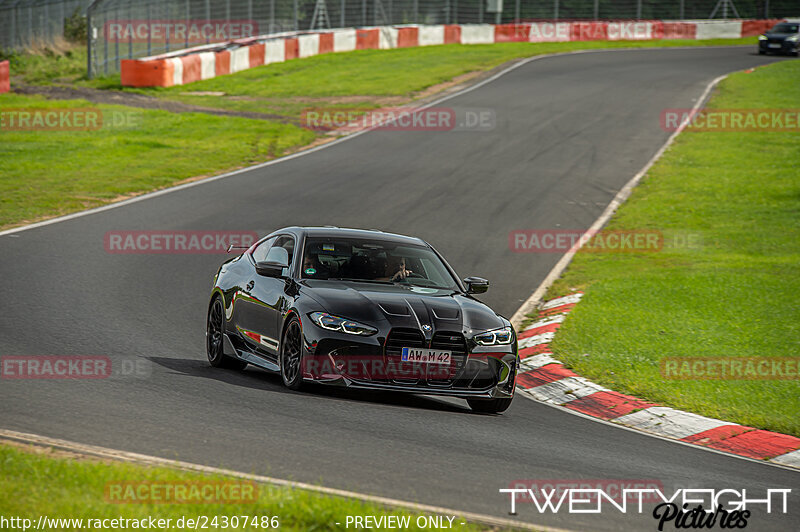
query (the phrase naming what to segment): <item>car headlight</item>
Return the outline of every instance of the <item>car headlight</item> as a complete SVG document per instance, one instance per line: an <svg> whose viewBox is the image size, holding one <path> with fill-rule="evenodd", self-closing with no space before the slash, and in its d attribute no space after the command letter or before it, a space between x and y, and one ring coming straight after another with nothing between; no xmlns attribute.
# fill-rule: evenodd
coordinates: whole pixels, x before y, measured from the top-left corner
<svg viewBox="0 0 800 532"><path fill-rule="evenodd" d="M759 41L767 40L767 37L764 35L759 35L758 38Z"/></svg>
<svg viewBox="0 0 800 532"><path fill-rule="evenodd" d="M788 38L787 36L786 41L793 42L797 42L800 37L800 35L794 35L789 37Z"/></svg>
<svg viewBox="0 0 800 532"><path fill-rule="evenodd" d="M504 328L483 332L475 335L473 338L477 344L484 346L501 345L506 345L511 344L513 337L513 332L511 327L504 327Z"/></svg>
<svg viewBox="0 0 800 532"><path fill-rule="evenodd" d="M368 336L377 333L377 329L357 322L322 312L310 313L309 317L313 320L315 324L324 329L334 331L357 335Z"/></svg>

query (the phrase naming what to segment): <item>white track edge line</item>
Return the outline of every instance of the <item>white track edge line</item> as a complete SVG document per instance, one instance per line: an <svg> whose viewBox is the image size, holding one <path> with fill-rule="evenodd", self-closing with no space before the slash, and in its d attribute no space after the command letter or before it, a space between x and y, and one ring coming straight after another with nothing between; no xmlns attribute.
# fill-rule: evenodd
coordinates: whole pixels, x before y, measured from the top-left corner
<svg viewBox="0 0 800 532"><path fill-rule="evenodd" d="M634 427L592 416L569 408L562 405L557 405L535 399L526 393L527 390L523 388L518 388L517 393L522 392L523 396L535 402L585 419L642 435L685 446L690 448L715 453L730 458L736 458L758 464L766 465L786 470L791 472L798 473L798 468L778 463L772 462L771 459L761 460L724 451L673 438L650 432L644 429ZM772 458L776 458L784 455L782 454Z"/></svg>
<svg viewBox="0 0 800 532"><path fill-rule="evenodd" d="M265 162L221 174L174 186L142 194L126 200L107 204L102 206L0 231L0 237L28 230L74 219L124 206L163 195L169 193L212 182L221 179L234 176L246 172L263 168L284 162L328 148L376 129L378 125L340 137L335 140L312 148L302 149L298 152ZM520 59L506 68L484 80L442 97L422 106L416 109L425 109L452 98L465 94L482 86L526 64L540 59L589 53L627 52L634 51L693 50L745 47L749 45L717 45L709 46L655 47L595 49L578 50L548 54L543 54Z"/></svg>
<svg viewBox="0 0 800 532"><path fill-rule="evenodd" d="M426 513L441 515L460 516L469 521L490 526L497 526L546 532L570 532L565 529L544 526L481 514L416 503L305 483L247 473L147 455L80 443L33 434L14 431L0 428L0 440L9 440L44 447L53 447L67 450L85 455L89 455L115 460L209 474L216 474L250 480L263 484L267 484L368 502L387 507L396 507Z"/></svg>

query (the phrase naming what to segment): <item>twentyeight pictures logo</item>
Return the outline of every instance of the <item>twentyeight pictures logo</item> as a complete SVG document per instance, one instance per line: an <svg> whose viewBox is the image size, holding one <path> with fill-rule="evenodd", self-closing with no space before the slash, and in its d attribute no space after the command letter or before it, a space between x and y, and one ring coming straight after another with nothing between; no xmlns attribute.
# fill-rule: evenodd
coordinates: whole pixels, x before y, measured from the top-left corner
<svg viewBox="0 0 800 532"><path fill-rule="evenodd" d="M788 514L788 497L792 490L788 488L761 490L757 492L744 489L677 489L670 493L657 486L640 486L609 489L605 486L563 488L557 485L550 489L524 485L498 489L500 493L507 493L510 497L510 514L516 514L517 504L521 499L532 503L539 513L557 513L563 510L570 514L596 514L605 511L616 511L623 514L634 513L650 513L658 523L658 530L663 531L666 526L671 525L675 528L713 528L717 526L723 529L745 528L751 515L751 508L758 508L769 514L776 512ZM654 501L656 505L651 509L649 503Z"/></svg>

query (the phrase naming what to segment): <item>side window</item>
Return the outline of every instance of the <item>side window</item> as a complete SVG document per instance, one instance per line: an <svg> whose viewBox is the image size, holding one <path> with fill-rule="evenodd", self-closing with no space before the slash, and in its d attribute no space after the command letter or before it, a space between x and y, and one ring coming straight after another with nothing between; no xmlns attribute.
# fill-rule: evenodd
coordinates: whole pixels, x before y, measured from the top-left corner
<svg viewBox="0 0 800 532"><path fill-rule="evenodd" d="M263 241L253 250L252 257L255 262L261 262L265 261L268 251L272 245L275 241L275 237Z"/></svg>
<svg viewBox="0 0 800 532"><path fill-rule="evenodd" d="M291 268L292 263L295 245L294 238L290 236L279 236L276 240L273 245L275 247L281 247L287 250L288 256L288 264Z"/></svg>

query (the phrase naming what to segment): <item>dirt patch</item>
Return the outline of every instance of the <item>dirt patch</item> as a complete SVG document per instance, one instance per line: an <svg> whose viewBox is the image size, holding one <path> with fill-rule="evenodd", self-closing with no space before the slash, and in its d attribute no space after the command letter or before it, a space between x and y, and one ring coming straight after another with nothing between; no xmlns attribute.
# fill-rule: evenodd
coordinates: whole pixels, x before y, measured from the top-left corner
<svg viewBox="0 0 800 532"><path fill-rule="evenodd" d="M17 82L13 86L13 92L26 95L40 95L49 99L68 100L80 99L99 104L122 105L137 108L159 110L177 113L192 112L203 113L220 116L228 116L264 120L296 125L302 127L299 119L284 115L243 111L226 110L188 104L145 95L111 90L102 90L84 87L48 86L42 86L28 85Z"/></svg>

